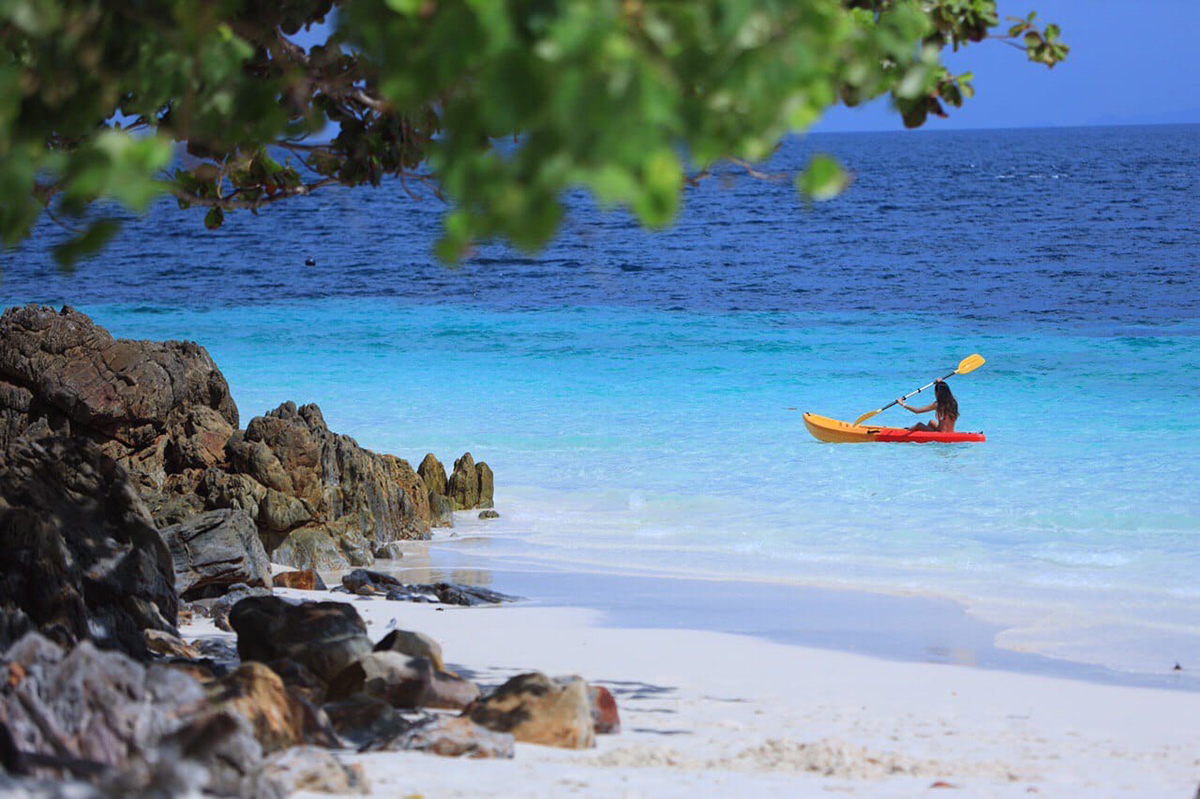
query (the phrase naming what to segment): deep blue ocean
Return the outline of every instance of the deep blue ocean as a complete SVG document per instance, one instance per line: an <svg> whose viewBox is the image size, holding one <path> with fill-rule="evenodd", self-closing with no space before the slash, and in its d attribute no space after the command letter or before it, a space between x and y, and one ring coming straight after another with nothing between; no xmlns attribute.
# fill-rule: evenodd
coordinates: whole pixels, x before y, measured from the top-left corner
<svg viewBox="0 0 1200 799"><path fill-rule="evenodd" d="M62 233L48 221L22 250L4 253L0 300L72 304L125 338L189 338L206 345L228 378L245 421L287 399L320 403L332 428L416 462L428 450L447 460L468 449L495 468L500 521L488 528L490 554L594 569L760 579L953 597L979 617L1006 625L1000 645L1129 670L1160 671L1169 662L1200 662L1200 126L818 135L787 142L768 169L786 176L816 150L838 156L857 176L844 197L808 208L789 181L760 180L731 167L688 191L676 226L653 233L578 196L557 243L538 255L486 243L459 269L444 268L431 255L444 205L430 196L417 203L398 186L332 191L230 219L219 232L168 202L130 223L111 248L70 274L59 273L48 252ZM950 380L963 412L958 428L987 432L987 444L968 446L822 445L806 434L799 409L850 420L948 371L973 351L989 359L980 371ZM876 420L900 426L916 418L894 408Z"/></svg>

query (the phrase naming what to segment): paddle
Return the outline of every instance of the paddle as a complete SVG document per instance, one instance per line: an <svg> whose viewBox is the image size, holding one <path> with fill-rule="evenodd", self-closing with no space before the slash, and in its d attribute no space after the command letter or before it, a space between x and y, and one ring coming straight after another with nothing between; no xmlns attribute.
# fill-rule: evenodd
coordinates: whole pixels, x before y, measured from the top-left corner
<svg viewBox="0 0 1200 799"><path fill-rule="evenodd" d="M984 365L985 360L980 354L972 354L961 361L956 370L940 379L945 380L956 374L966 374ZM874 411L865 414L852 423L856 426L900 402L918 394L934 385L936 380Z"/></svg>

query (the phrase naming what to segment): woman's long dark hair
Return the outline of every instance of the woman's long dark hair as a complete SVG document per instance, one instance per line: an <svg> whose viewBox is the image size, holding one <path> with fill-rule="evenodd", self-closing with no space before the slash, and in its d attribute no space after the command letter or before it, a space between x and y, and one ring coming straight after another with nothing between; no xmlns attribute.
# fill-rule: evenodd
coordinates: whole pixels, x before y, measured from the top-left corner
<svg viewBox="0 0 1200 799"><path fill-rule="evenodd" d="M959 411L957 402L948 386L945 382L937 382L935 385L935 394L938 416L955 422L959 416Z"/></svg>

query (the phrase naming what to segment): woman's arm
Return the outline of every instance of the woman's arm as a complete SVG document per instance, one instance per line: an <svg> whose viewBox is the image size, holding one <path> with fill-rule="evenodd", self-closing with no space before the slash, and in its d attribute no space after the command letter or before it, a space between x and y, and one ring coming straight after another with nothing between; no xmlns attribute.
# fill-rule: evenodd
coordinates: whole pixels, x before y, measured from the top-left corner
<svg viewBox="0 0 1200 799"><path fill-rule="evenodd" d="M936 409L936 402L932 403L927 406L917 408L908 405L903 402L898 400L898 404L916 414L924 413L932 411Z"/></svg>

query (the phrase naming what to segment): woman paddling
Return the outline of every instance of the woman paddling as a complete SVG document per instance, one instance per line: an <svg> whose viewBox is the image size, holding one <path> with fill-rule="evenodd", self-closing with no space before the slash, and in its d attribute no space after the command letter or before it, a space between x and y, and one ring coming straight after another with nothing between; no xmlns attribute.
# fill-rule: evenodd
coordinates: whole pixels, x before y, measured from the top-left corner
<svg viewBox="0 0 1200 799"><path fill-rule="evenodd" d="M913 407L906 404L902 399L897 401L899 405L917 414L936 411L936 420L928 423L919 423L906 429L912 431L935 431L945 433L954 432L956 421L959 415L958 405L949 387L944 381L939 379L935 383L935 402L923 407Z"/></svg>

